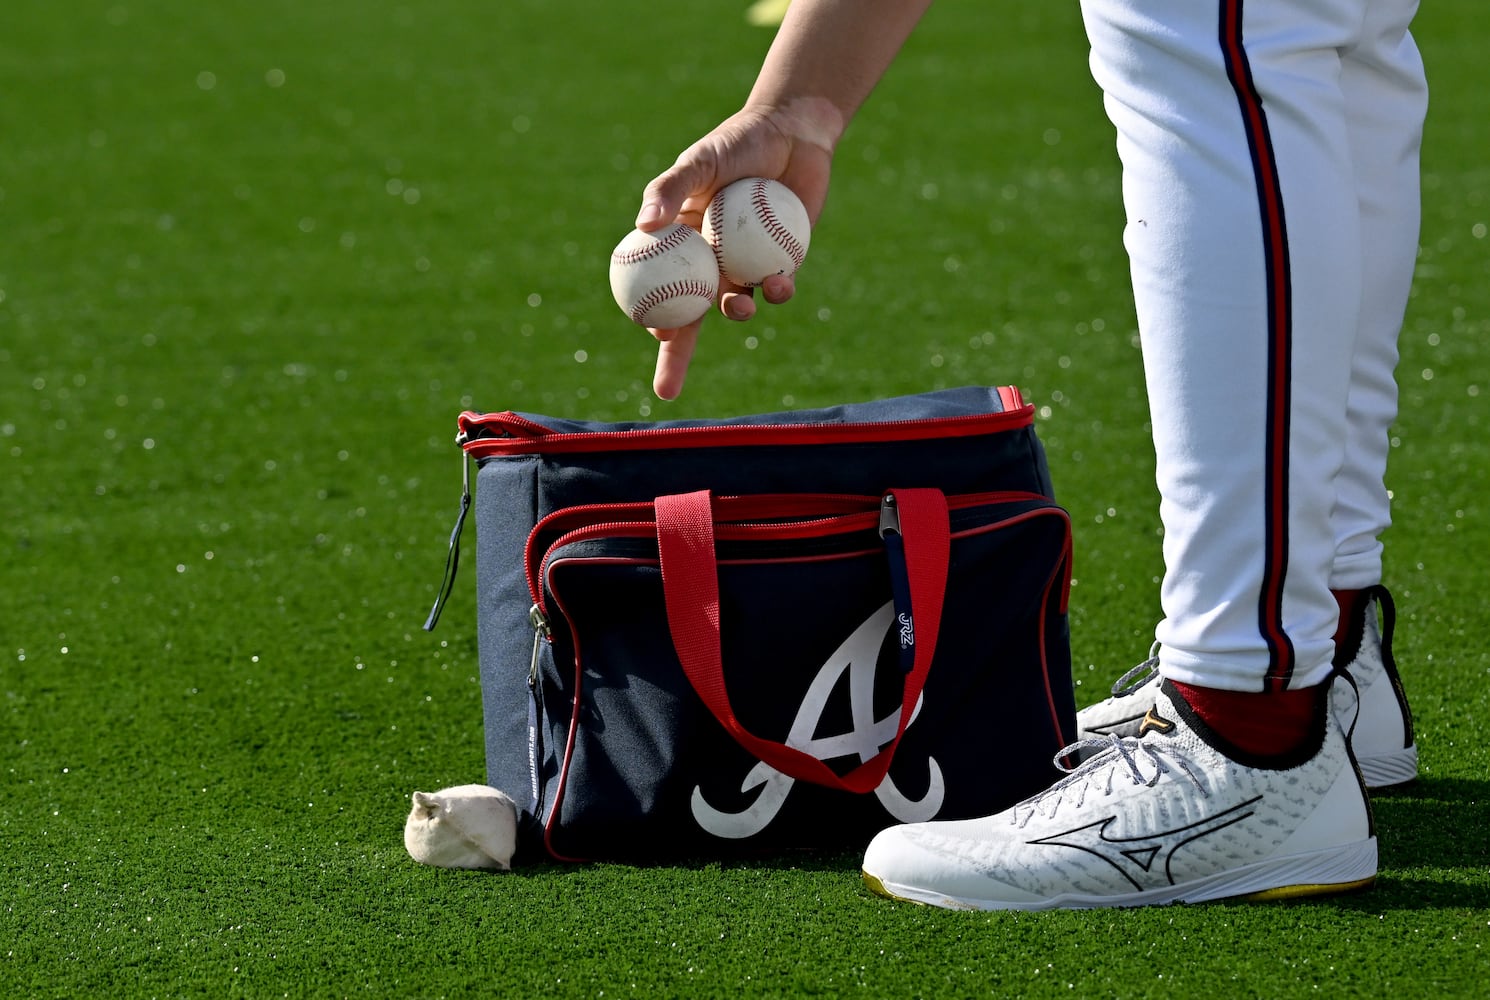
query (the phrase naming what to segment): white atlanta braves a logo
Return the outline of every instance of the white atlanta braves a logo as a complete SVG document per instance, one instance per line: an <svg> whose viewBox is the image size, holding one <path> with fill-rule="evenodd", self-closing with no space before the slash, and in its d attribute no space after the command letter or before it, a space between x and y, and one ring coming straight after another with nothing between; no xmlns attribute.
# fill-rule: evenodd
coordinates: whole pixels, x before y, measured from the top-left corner
<svg viewBox="0 0 1490 1000"><path fill-rule="evenodd" d="M873 674L882 642L894 622L893 602L888 602L856 629L824 664L808 688L785 743L825 761L856 754L861 762L871 759L896 735L900 709L883 719L873 719ZM743 793L759 786L760 792L754 802L738 813L722 813L704 799L701 787L695 787L691 801L694 817L703 829L721 838L740 839L760 833L779 812L795 781L761 761L756 763L740 785ZM946 789L938 763L928 756L929 785L926 794L918 801L907 800L887 775L874 792L887 811L899 821L908 823L931 819L941 807ZM849 674L849 693L853 730L836 736L818 737L814 734L830 695L846 669ZM912 715L912 722L921 710L922 700L918 700Z"/></svg>

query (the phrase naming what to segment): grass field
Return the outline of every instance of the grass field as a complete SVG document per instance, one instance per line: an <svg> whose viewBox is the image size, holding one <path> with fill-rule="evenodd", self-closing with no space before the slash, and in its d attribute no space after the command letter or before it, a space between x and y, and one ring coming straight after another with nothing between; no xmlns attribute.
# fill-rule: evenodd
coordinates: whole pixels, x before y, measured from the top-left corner
<svg viewBox="0 0 1490 1000"><path fill-rule="evenodd" d="M617 312L605 284L606 253L630 226L644 182L740 99L771 36L744 23L744 4L671 0L194 3L13 0L0 9L0 804L0 993L8 997L285 996L1482 996L1490 969L1490 653L1485 561L1490 473L1490 170L1485 155L1483 5L1476 0L1428 2L1418 28L1436 92L1427 135L1421 264L1405 329L1387 577L1401 612L1397 651L1418 716L1422 779L1376 804L1383 871L1374 891L1332 901L1026 916L955 914L889 903L863 891L852 855L654 869L538 866L505 876L428 869L407 859L400 837L410 791L481 779L483 759L470 566L437 633L422 633L460 488L453 420L464 407L610 419L710 416L807 406L969 383L1017 383L1037 405L1058 488L1077 525L1072 624L1079 700L1091 701L1149 646L1160 563L1147 418L1121 242L1116 163L1074 4L940 4L846 139L798 298L746 327L712 322L683 399L663 405L649 395L653 345Z"/></svg>

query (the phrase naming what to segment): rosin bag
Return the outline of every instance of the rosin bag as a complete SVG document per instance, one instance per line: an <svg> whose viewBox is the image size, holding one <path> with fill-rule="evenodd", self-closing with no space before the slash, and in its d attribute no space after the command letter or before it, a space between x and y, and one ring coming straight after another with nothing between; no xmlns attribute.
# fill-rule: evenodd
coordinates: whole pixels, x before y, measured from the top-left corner
<svg viewBox="0 0 1490 1000"><path fill-rule="evenodd" d="M797 848L862 848L875 832L894 823L988 815L1048 785L1057 775L1051 759L1076 733L1066 613L1071 557L1070 518L1054 501L1045 456L1033 429L1033 411L1013 388L968 387L870 402L723 420L601 424L510 412L461 414L458 442L476 464L477 608L489 782L520 804L519 859L668 861ZM450 571L428 628L449 592L459 538L453 535Z"/></svg>

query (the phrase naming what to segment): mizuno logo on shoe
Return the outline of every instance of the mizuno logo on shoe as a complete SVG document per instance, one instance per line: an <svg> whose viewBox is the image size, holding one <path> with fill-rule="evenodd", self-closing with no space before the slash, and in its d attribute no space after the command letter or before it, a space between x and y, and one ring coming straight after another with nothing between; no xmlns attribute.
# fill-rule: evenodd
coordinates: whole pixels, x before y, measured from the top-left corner
<svg viewBox="0 0 1490 1000"><path fill-rule="evenodd" d="M1156 714L1155 709L1151 707L1143 718L1136 736L1141 737L1151 731L1167 734L1175 728L1174 723Z"/></svg>
<svg viewBox="0 0 1490 1000"><path fill-rule="evenodd" d="M1034 840L1029 843L1079 850L1095 856L1113 867L1139 891L1175 884L1172 864L1175 854L1185 847L1246 819L1256 811L1254 807L1260 800L1258 796L1208 818L1175 829L1133 838L1111 837L1107 833L1119 818L1111 816L1069 831Z"/></svg>

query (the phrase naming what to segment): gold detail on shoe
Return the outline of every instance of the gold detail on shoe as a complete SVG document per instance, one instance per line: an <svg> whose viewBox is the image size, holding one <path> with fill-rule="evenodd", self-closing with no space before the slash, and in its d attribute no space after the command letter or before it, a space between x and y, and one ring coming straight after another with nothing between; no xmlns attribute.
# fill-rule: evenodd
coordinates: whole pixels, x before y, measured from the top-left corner
<svg viewBox="0 0 1490 1000"><path fill-rule="evenodd" d="M866 871L861 871L863 881L870 892L881 897L901 902L906 902L921 906L928 905L922 901L904 896L898 895L888 889L880 878Z"/></svg>
<svg viewBox="0 0 1490 1000"><path fill-rule="evenodd" d="M1340 894L1364 890L1374 885L1377 877L1373 875L1367 878L1343 883L1313 884L1303 884L1278 887L1233 897L1235 901L1252 902L1280 901L1324 895Z"/></svg>
<svg viewBox="0 0 1490 1000"><path fill-rule="evenodd" d="M1137 736L1141 737L1151 730L1161 733L1170 733L1175 727L1174 723L1156 714L1152 706L1144 716L1138 731Z"/></svg>

